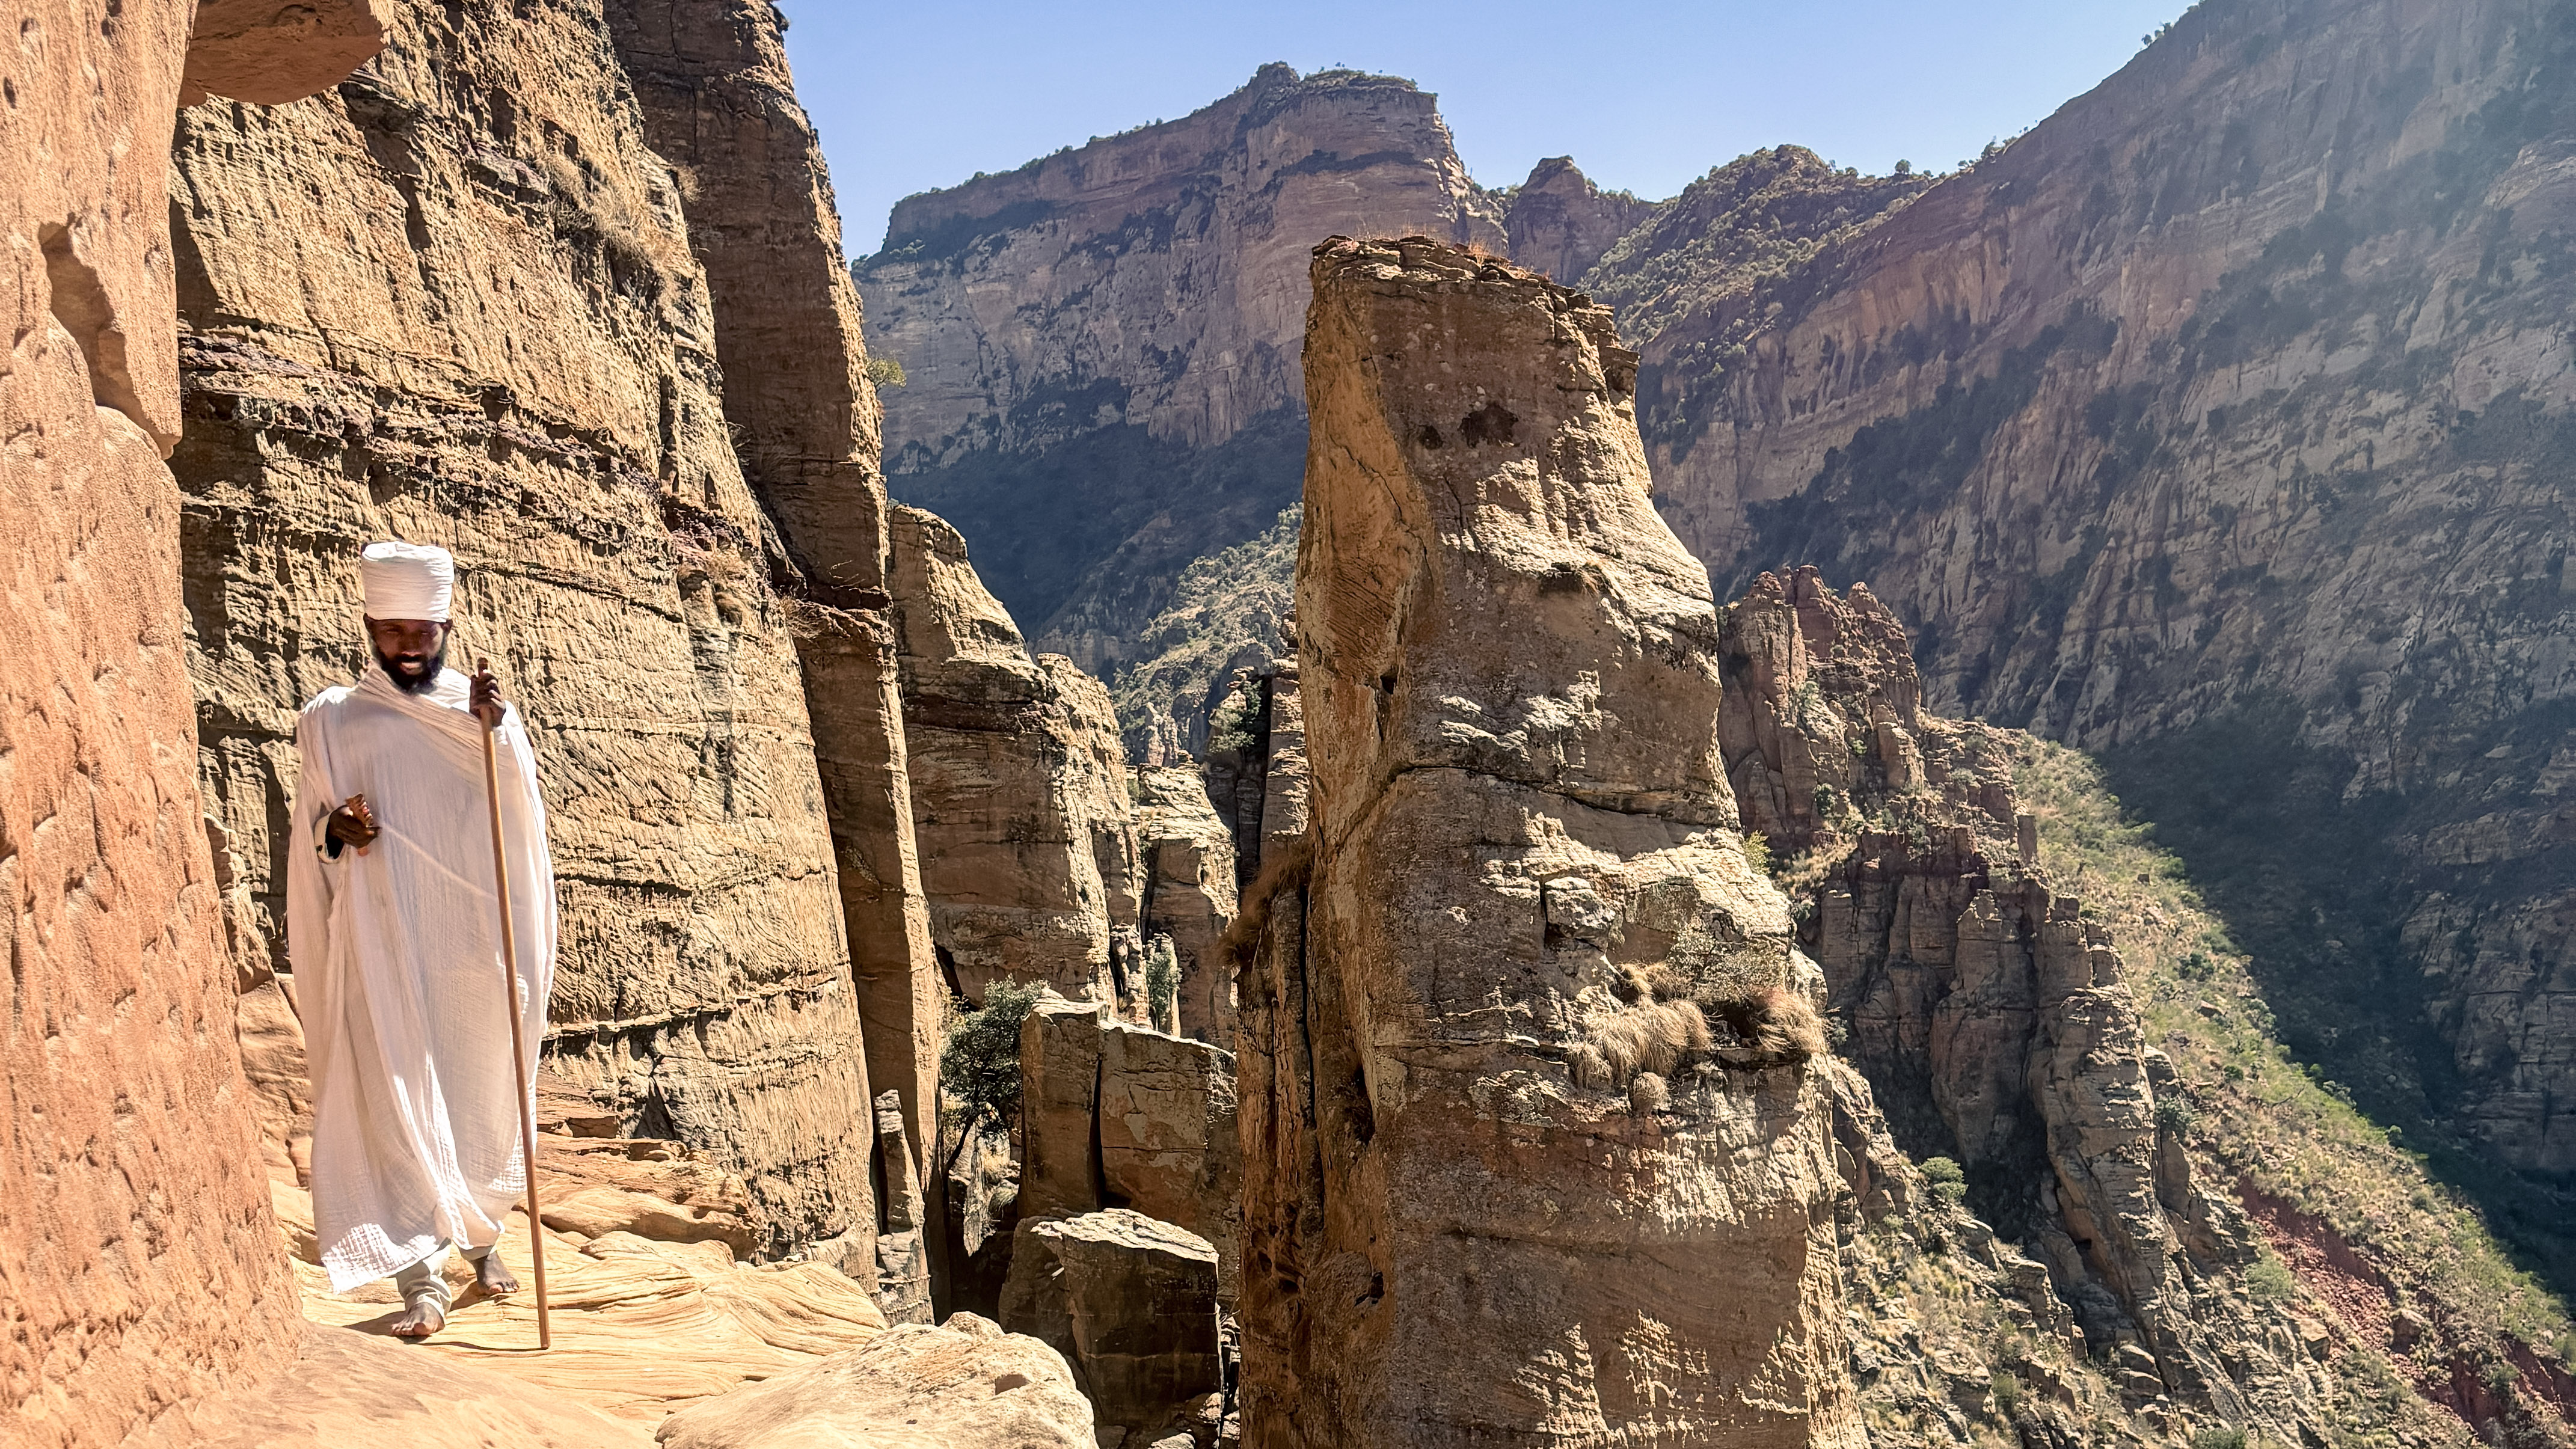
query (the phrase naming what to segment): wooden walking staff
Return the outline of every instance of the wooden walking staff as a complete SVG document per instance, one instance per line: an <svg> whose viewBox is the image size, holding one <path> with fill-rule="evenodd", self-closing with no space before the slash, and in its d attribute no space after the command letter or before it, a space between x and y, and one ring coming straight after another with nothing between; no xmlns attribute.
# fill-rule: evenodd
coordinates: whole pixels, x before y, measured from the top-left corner
<svg viewBox="0 0 2576 1449"><path fill-rule="evenodd" d="M526 1209L531 1231L531 1255L541 1352L551 1347L543 1226L538 1204L535 1133L530 1098L509 875L504 841L493 722L478 715L481 724L488 800L490 807L507 1004L525 1171ZM488 672L488 660L477 659L477 674Z"/></svg>

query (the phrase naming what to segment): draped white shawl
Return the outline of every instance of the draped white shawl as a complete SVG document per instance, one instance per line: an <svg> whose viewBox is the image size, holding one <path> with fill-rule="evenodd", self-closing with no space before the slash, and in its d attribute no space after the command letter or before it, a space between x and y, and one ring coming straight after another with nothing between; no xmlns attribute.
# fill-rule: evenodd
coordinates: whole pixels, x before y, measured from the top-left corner
<svg viewBox="0 0 2576 1449"><path fill-rule="evenodd" d="M342 1292L428 1258L443 1240L471 1248L493 1243L524 1188L479 722L468 711L468 677L448 669L427 692L406 695L373 663L358 686L329 689L304 710L296 732L302 759L288 852L288 946L303 1013L314 1102L312 1193L322 1260ZM553 975L557 914L544 817L529 740L514 708L495 736L531 1081ZM349 847L327 856L326 819L352 794L366 795L382 832L364 855Z"/></svg>

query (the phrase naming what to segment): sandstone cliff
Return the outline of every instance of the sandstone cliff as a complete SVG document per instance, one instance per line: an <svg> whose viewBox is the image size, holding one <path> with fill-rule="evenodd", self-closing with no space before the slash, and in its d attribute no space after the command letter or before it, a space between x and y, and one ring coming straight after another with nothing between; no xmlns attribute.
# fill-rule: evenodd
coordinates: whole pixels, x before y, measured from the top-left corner
<svg viewBox="0 0 2576 1449"><path fill-rule="evenodd" d="M335 83L376 49L375 16L364 0L321 0L288 17L242 2L201 6L206 48L191 50L188 5L40 0L12 7L15 48L0 66L0 222L10 239L10 353L0 379L0 691L0 878L8 888L9 1005L0 1047L0 1407L11 1444L104 1447L145 1431L181 1402L249 1385L293 1355L301 1327L276 1239L232 1026L235 979L224 941L220 889L197 792L180 568L179 494L162 460L182 432L165 175L175 109L207 90L283 102Z"/></svg>
<svg viewBox="0 0 2576 1449"><path fill-rule="evenodd" d="M1659 208L1626 192L1603 192L1566 157L1542 159L1512 195L1504 220L1511 260L1573 286L1625 236Z"/></svg>
<svg viewBox="0 0 2576 1449"><path fill-rule="evenodd" d="M1717 746L1718 624L1702 571L1653 514L1629 403L1633 357L1616 346L1608 313L1529 273L1422 238L1319 248L1305 360L1314 429L1298 585L1299 677L1314 771L1311 867L1274 877L1248 942L1241 1066L1245 1185L1243 1433L1246 1444L1402 1444L1504 1434L1521 1443L1859 1443L1848 1382L1832 1219L1837 1179L1806 965L1791 947L1786 903L1743 856Z"/></svg>
<svg viewBox="0 0 2576 1449"><path fill-rule="evenodd" d="M1105 687L1057 655L1032 656L1009 613L981 583L956 530L926 511L897 505L893 512L890 581L897 621L914 816L931 931L942 967L970 1002L997 978L1042 982L1070 998L1114 1004L1124 993L1111 974L1112 931L1137 922L1136 840L1122 744Z"/></svg>
<svg viewBox="0 0 2576 1449"><path fill-rule="evenodd" d="M1648 347L1640 396L1669 518L1724 580L1812 556L1837 583L1862 578L1918 625L1929 702L2106 751L2131 803L2162 824L2251 946L2288 1038L2407 1129L2555 1180L2576 1165L2576 1062L2557 1028L2576 983L2568 948L2570 817L2562 799L2570 670L2563 468L2572 372L2564 337L2571 33L2560 10L2525 0L2342 0L2322 5L2226 0L2197 7L2116 75L2005 149L1742 301L1675 320ZM2494 1198L2528 1235L2561 1235L2564 1199L2512 1192Z"/></svg>
<svg viewBox="0 0 2576 1449"><path fill-rule="evenodd" d="M1134 641L1190 560L1258 535L1295 496L1304 435L1296 348L1306 304L1306 250L1328 233L1424 232L1501 249L1500 217L1464 173L1431 96L1400 80L1337 70L1301 77L1285 65L1266 65L1244 89L1194 114L1069 149L1010 172L905 200L892 215L885 250L856 269L877 347L904 364L910 384L887 397L887 461L896 495L944 514L971 540L989 581L1038 643L1104 675L1137 654Z"/></svg>
<svg viewBox="0 0 2576 1449"><path fill-rule="evenodd" d="M793 636L796 612L773 584L772 531L733 447L717 358L723 321L684 220L684 182L649 146L646 119L599 3L530 11L479 3L391 6L387 53L334 93L273 111L210 103L181 122L172 190L187 418L174 466L186 494L183 555L205 790L239 847L251 890L276 914L295 709L363 665L354 552L367 539L394 535L447 544L461 560L459 654L490 656L532 721L548 796L564 926L549 1048L633 1128L705 1148L754 1184L765 1242L775 1252L820 1241L863 1282L874 1276L869 1163L876 1137L833 847ZM863 418L845 405L832 448L863 449ZM782 431L756 399L746 433L767 444Z"/></svg>

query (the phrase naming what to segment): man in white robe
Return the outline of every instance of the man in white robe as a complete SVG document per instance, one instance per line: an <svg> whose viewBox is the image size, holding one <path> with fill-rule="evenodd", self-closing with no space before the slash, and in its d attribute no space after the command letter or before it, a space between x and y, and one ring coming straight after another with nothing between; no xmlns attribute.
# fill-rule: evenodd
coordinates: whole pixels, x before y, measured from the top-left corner
<svg viewBox="0 0 2576 1449"><path fill-rule="evenodd" d="M395 1334L423 1338L442 1327L452 1302L441 1272L450 1250L462 1251L488 1293L517 1288L494 1248L525 1185L482 745L482 720L493 720L529 1080L546 1016L556 938L556 899L532 752L523 725L487 668L470 677L443 664L451 629L454 563L444 549L387 542L367 547L361 561L372 660L358 684L328 689L302 711L288 881L289 954L302 1005L314 1102L312 1193L322 1260L337 1291L392 1275L406 1300Z"/></svg>

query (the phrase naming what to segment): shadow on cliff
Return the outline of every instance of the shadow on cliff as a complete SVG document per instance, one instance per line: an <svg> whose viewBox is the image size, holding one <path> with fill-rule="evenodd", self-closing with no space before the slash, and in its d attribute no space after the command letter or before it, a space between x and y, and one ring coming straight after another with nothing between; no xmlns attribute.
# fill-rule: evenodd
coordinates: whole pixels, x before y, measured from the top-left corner
<svg viewBox="0 0 2576 1449"><path fill-rule="evenodd" d="M2377 1123L2396 1128L2434 1176L2468 1196L2529 1267L2561 1294L2576 1292L2576 1228L2565 1188L2505 1168L2458 1128L2456 1114L2470 1087L2436 1025L2437 1006L2428 978L2400 935L2407 918L2438 883L2408 866L2406 840L2439 805L2382 791L2346 796L2355 766L2349 754L2300 742L2301 709L2278 696L2245 704L2186 728L2099 754L2105 777L2131 817L2150 826L2157 843L2180 858L2211 911L2223 922L2231 946L2246 953L2282 1042L2296 1063Z"/></svg>

